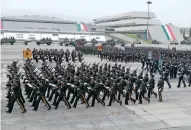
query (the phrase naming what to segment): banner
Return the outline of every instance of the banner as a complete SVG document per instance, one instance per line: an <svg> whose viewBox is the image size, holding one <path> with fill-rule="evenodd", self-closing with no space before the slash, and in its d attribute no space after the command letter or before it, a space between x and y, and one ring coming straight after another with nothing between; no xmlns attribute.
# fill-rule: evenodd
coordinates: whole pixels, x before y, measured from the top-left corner
<svg viewBox="0 0 191 130"><path fill-rule="evenodd" d="M32 57L32 51L29 49L25 50L23 50L23 58L27 58L31 59Z"/></svg>

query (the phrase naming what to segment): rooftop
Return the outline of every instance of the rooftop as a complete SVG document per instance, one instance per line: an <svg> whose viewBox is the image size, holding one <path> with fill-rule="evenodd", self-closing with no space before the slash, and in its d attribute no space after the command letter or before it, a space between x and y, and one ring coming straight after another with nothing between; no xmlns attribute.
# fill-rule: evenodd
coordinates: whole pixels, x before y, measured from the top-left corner
<svg viewBox="0 0 191 130"><path fill-rule="evenodd" d="M131 12L130 12L119 14L112 15L99 18L93 19L93 21L97 21L108 20L112 20L118 18L116 19L126 18L141 17L148 17L148 12L144 11L138 12L140 11L133 11ZM155 14L152 12L150 12L149 15L150 18L156 18Z"/></svg>
<svg viewBox="0 0 191 130"><path fill-rule="evenodd" d="M7 21L21 21L36 22L51 22L56 23L54 22L59 23L68 23L75 24L78 22L65 20L59 18L46 16L34 15L26 15L24 16L6 16L1 18L2 20Z"/></svg>

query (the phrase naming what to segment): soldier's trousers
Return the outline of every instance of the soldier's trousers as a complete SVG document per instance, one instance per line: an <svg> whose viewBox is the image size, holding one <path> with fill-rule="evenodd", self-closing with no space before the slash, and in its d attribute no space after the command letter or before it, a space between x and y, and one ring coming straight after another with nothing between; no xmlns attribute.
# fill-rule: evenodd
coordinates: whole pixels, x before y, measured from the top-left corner
<svg viewBox="0 0 191 130"><path fill-rule="evenodd" d="M185 88L186 86L186 84L183 77L179 77L179 80L177 88L178 87L182 86L181 85L181 80L183 83Z"/></svg>
<svg viewBox="0 0 191 130"><path fill-rule="evenodd" d="M160 103L162 100L162 95L163 87L159 87L158 89L159 101Z"/></svg>
<svg viewBox="0 0 191 130"><path fill-rule="evenodd" d="M21 93L20 97L23 103L25 103L25 100L22 94Z"/></svg>
<svg viewBox="0 0 191 130"><path fill-rule="evenodd" d="M102 99L103 103L104 102L107 95L109 98L109 90L108 89L104 89L104 93Z"/></svg>
<svg viewBox="0 0 191 130"><path fill-rule="evenodd" d="M76 108L78 100L79 100L81 97L86 104L86 107L89 107L89 105L85 98L83 93L79 92L78 93L74 103L73 107Z"/></svg>
<svg viewBox="0 0 191 130"><path fill-rule="evenodd" d="M145 63L143 61L142 64L142 70L145 66Z"/></svg>
<svg viewBox="0 0 191 130"><path fill-rule="evenodd" d="M49 98L48 97L48 101L51 101L52 99L52 98L57 91L56 89L53 89Z"/></svg>
<svg viewBox="0 0 191 130"><path fill-rule="evenodd" d="M33 102L31 106L34 107L36 103L38 95L39 94L35 94L33 98Z"/></svg>
<svg viewBox="0 0 191 130"><path fill-rule="evenodd" d="M146 93L142 91L139 93L139 103L142 104L142 98L146 100L147 102L148 100L148 98L144 96L146 95L143 95Z"/></svg>
<svg viewBox="0 0 191 130"><path fill-rule="evenodd" d="M178 77L177 76L177 69L175 69L174 72L174 78Z"/></svg>
<svg viewBox="0 0 191 130"><path fill-rule="evenodd" d="M59 92L56 92L54 98L53 105L56 105L57 100L59 96Z"/></svg>
<svg viewBox="0 0 191 130"><path fill-rule="evenodd" d="M92 90L92 92L91 90L87 98L87 103L89 101L90 97L92 97L92 101L91 106L94 107L95 103L95 99L104 106L105 106L105 103L99 98L98 93L97 93Z"/></svg>
<svg viewBox="0 0 191 130"><path fill-rule="evenodd" d="M108 106L111 106L113 100L118 102L118 104L119 102L121 106L122 104L123 103L115 98L115 93L117 92L113 91L112 90L110 97L109 103Z"/></svg>
<svg viewBox="0 0 191 130"><path fill-rule="evenodd" d="M75 98L74 94L75 96L74 91L75 91L74 88L72 88L70 87L67 94L67 100L71 99L70 98L70 96L73 92L74 99ZM77 95L77 94L76 93L76 95Z"/></svg>
<svg viewBox="0 0 191 130"><path fill-rule="evenodd" d="M132 91L134 91L136 99L137 101L139 99L139 95L137 87Z"/></svg>
<svg viewBox="0 0 191 130"><path fill-rule="evenodd" d="M125 104L128 105L128 101L131 100L135 105L136 100L131 97L132 93L129 91L127 91L125 97Z"/></svg>
<svg viewBox="0 0 191 130"><path fill-rule="evenodd" d="M34 98L35 92L36 94L36 89L34 89L31 94L30 97L29 102L32 102Z"/></svg>
<svg viewBox="0 0 191 130"><path fill-rule="evenodd" d="M49 111L51 108L51 107L49 103L47 101L44 96L39 95L35 104L34 109L36 112L39 106L40 101L42 100L48 109Z"/></svg>
<svg viewBox="0 0 191 130"><path fill-rule="evenodd" d="M72 90L73 94L73 95L70 101L71 105L72 104L77 96L78 92L76 88L73 88L73 92ZM80 97L81 101L84 101L81 99Z"/></svg>
<svg viewBox="0 0 191 130"><path fill-rule="evenodd" d="M165 79L166 83L168 84L169 88L171 88L171 84L170 84L168 79Z"/></svg>
<svg viewBox="0 0 191 130"><path fill-rule="evenodd" d="M22 111L23 112L27 111L26 110L23 103L20 98L14 98L10 100L9 108L8 112L11 113L15 102L16 100L17 102L20 107Z"/></svg>
<svg viewBox="0 0 191 130"><path fill-rule="evenodd" d="M157 97L157 93L154 92L154 88L149 88L148 91L148 96L149 100L152 94L156 96L154 97Z"/></svg>
<svg viewBox="0 0 191 130"><path fill-rule="evenodd" d="M47 88L47 93L46 97L49 98L51 86L49 84Z"/></svg>
<svg viewBox="0 0 191 130"><path fill-rule="evenodd" d="M57 109L59 105L60 101L62 101L63 100L69 109L70 107L71 109L71 106L67 99L66 100L66 95L62 94L60 95L59 95L58 99L55 104L56 108Z"/></svg>

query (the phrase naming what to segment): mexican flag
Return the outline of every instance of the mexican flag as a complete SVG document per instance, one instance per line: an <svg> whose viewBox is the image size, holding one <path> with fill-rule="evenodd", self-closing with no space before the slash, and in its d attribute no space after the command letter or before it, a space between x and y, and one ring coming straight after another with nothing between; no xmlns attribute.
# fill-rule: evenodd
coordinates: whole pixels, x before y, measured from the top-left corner
<svg viewBox="0 0 191 130"><path fill-rule="evenodd" d="M84 24L77 24L77 27L78 31L86 31L87 33L88 30L87 26Z"/></svg>

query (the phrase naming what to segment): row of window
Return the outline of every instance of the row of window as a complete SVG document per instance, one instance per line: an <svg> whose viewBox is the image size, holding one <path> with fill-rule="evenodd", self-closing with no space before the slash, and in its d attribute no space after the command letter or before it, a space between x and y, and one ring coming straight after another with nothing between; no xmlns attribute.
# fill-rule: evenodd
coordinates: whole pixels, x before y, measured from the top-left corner
<svg viewBox="0 0 191 130"><path fill-rule="evenodd" d="M23 38L23 34L16 34L16 38ZM31 35L33 34L29 35L29 39L35 39L35 35ZM52 36L58 36L58 34L52 34ZM85 36L80 36L80 38L85 38ZM96 37L96 39L100 39L100 37Z"/></svg>
<svg viewBox="0 0 191 130"><path fill-rule="evenodd" d="M149 18L147 17L131 17L127 18L120 18L112 20L106 20L93 22L96 24L102 23L113 22L124 20L138 19L147 19ZM154 18L149 17L151 18L148 19L154 19Z"/></svg>
<svg viewBox="0 0 191 130"><path fill-rule="evenodd" d="M35 29L32 27L23 27L26 29ZM60 29L56 28L52 28L52 30L60 31ZM44 30L48 28L46 28L39 28L37 29Z"/></svg>

